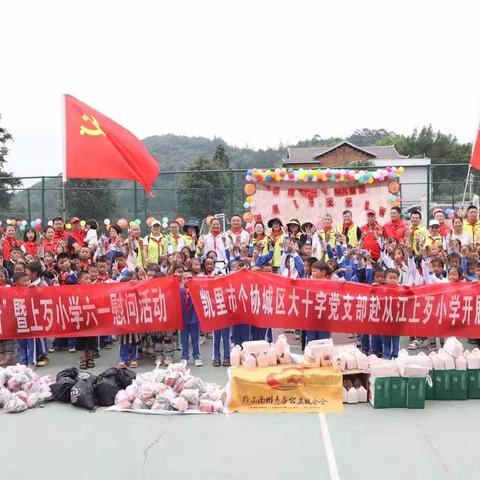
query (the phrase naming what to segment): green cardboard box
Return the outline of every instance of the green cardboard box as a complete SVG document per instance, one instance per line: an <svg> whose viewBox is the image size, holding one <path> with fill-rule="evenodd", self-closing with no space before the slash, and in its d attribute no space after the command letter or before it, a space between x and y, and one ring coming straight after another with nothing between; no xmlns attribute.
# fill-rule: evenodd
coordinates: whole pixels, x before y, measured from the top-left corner
<svg viewBox="0 0 480 480"><path fill-rule="evenodd" d="M419 378L415 377L413 378L408 378L407 387L407 400L406 404L407 408L416 409L424 409L425 407L426 383L426 379L422 377Z"/></svg>
<svg viewBox="0 0 480 480"><path fill-rule="evenodd" d="M480 399L480 369L471 369L467 371L467 377L468 399Z"/></svg>
<svg viewBox="0 0 480 480"><path fill-rule="evenodd" d="M380 378L378 377L370 380L370 402L374 408L378 409L381 408L390 408L391 404L391 399L390 394L391 390L390 383L391 377Z"/></svg>
<svg viewBox="0 0 480 480"><path fill-rule="evenodd" d="M434 395L435 375L435 370L430 370L429 375L431 380L431 384L427 381L426 388L426 392L425 396L426 400L432 400L434 399Z"/></svg>
<svg viewBox="0 0 480 480"><path fill-rule="evenodd" d="M436 370L434 376L434 400L451 400L450 372L450 370Z"/></svg>
<svg viewBox="0 0 480 480"><path fill-rule="evenodd" d="M400 408L405 408L407 405L407 378L399 377L390 377L390 399L391 407Z"/></svg>
<svg viewBox="0 0 480 480"><path fill-rule="evenodd" d="M466 400L468 397L468 376L466 370L450 370L451 399L454 400Z"/></svg>

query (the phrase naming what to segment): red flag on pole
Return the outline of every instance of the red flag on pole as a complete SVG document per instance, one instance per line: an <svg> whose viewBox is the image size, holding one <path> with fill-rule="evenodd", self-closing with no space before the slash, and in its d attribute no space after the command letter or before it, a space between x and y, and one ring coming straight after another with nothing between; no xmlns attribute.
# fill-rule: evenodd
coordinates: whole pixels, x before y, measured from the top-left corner
<svg viewBox="0 0 480 480"><path fill-rule="evenodd" d="M112 179L135 180L142 184L146 191L152 196L151 186L159 174L159 164L150 154L142 142L127 130L109 118L77 99L69 95L65 95L66 144L64 178L69 179L87 178L96 179Z"/></svg>
<svg viewBox="0 0 480 480"><path fill-rule="evenodd" d="M480 170L480 125L479 128L477 132L477 136L473 147L470 162L471 167L475 168L479 170Z"/></svg>

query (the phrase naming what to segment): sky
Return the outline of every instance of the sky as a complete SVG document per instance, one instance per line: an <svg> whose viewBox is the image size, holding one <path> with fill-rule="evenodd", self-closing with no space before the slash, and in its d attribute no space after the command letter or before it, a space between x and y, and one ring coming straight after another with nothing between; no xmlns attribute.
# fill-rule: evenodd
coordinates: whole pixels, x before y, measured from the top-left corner
<svg viewBox="0 0 480 480"><path fill-rule="evenodd" d="M71 94L125 126L139 138L170 133L192 136L221 137L230 144L259 148L274 147L315 136L346 136L358 128L383 128L406 134L426 124L455 135L461 142L472 142L480 116L480 39L478 35L479 1L456 1L349 1L192 0L164 1L83 0L79 2L26 0L1 3L0 122L14 137L6 169L17 175L54 175L62 171L62 129L61 98L64 93Z"/></svg>

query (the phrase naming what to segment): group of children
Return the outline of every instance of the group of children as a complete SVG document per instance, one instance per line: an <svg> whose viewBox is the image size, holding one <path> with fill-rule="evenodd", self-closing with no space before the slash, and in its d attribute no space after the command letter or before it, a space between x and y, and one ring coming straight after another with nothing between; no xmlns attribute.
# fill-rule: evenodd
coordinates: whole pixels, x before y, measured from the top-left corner
<svg viewBox="0 0 480 480"><path fill-rule="evenodd" d="M274 273L290 278L330 279L376 285L415 285L445 282L480 281L480 224L477 207L469 206L464 219L457 216L449 226L442 210L435 211L427 229L422 226L420 211L411 211L409 224L403 221L398 206L390 210L390 221L380 227L374 210L365 211L366 223L361 226L356 225L349 209L342 213L343 222L336 227L328 214L320 225L293 219L284 225L280 218L272 218L267 222L268 232L263 222L256 222L251 233L244 230L241 216L235 215L230 219L230 227L226 232L217 218L210 220L208 233L200 235L200 223L193 219L182 225L176 221L170 222L168 233L161 231L160 221L152 220L149 234L142 238L140 226L132 222L127 232L115 225L110 226L106 235L97 236L98 225L93 219L83 225L78 217L71 218L72 230L66 230L63 219L56 217L40 236L35 229L26 229L22 240L18 239L15 226L9 224L1 241L0 258L0 287L88 284L137 281L177 274L181 279L182 312L184 327L180 333L154 332L148 335L128 334L114 338L110 336L54 339L49 352L65 347L71 352L82 350L80 369L92 368L101 348L111 348L116 339L119 343L119 366L136 368L140 355L152 354L158 364L172 363L177 344L181 344L181 359L190 360L190 343L194 365L202 366L199 344L209 338L209 332L202 332L187 285L192 277L225 275L244 268ZM251 339L273 339L273 331L243 324L213 332L213 366L230 365L230 346ZM32 366L44 366L48 361L47 341L43 339L18 340L19 362ZM400 337L360 335L359 341L364 352L395 358L398 354ZM2 340L0 344L0 365L14 362L15 342ZM332 332L309 331L297 333L303 342L329 337ZM432 339L410 338L410 349L433 347Z"/></svg>

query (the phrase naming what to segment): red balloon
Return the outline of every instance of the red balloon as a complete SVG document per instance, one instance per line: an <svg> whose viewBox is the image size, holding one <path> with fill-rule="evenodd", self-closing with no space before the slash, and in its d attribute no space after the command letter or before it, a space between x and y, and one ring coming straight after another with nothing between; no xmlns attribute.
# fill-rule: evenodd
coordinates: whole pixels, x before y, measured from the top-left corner
<svg viewBox="0 0 480 480"><path fill-rule="evenodd" d="M40 231L42 231L43 228L41 224L36 224L35 226L35 230Z"/></svg>
<svg viewBox="0 0 480 480"><path fill-rule="evenodd" d="M294 173L289 173L288 175L289 179L294 179Z"/></svg>
<svg viewBox="0 0 480 480"><path fill-rule="evenodd" d="M0 234L2 234L4 230L3 227L0 227Z"/></svg>

